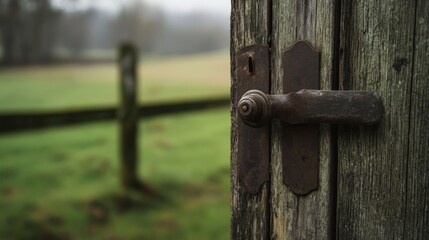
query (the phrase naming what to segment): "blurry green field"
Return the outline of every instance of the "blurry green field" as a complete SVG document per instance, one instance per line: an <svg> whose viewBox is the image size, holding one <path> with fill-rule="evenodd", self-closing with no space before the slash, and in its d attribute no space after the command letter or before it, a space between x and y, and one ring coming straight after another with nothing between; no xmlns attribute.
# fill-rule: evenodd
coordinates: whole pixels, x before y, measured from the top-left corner
<svg viewBox="0 0 429 240"><path fill-rule="evenodd" d="M118 168L117 127L114 122L93 124L0 136L0 239L229 239L229 114L227 108L196 113L175 115L142 121L140 125L140 163L139 170L143 179L164 194L164 199L148 199L138 194L121 192L118 182Z"/></svg>
<svg viewBox="0 0 429 240"><path fill-rule="evenodd" d="M111 64L91 65L76 64L68 65L32 67L4 69L0 69L0 111L28 111L61 109L117 105L118 99L118 73L116 63ZM205 54L162 59L143 59L139 67L139 99L141 103L174 101L206 98L222 96L229 96L229 57L226 51Z"/></svg>
<svg viewBox="0 0 429 240"><path fill-rule="evenodd" d="M117 126L115 122L98 123L5 135L0 135L0 239L229 239L229 110L225 108L216 110L174 115L146 120L140 123L140 160L139 171L144 181L152 185L164 195L163 199L150 199L137 193L121 191L119 184ZM116 64L98 65L64 65L0 69L0 111L39 111L87 108L116 105L118 100L118 74ZM227 51L207 54L165 59L143 59L139 67L139 103L165 102L227 96L229 92L229 61Z"/></svg>

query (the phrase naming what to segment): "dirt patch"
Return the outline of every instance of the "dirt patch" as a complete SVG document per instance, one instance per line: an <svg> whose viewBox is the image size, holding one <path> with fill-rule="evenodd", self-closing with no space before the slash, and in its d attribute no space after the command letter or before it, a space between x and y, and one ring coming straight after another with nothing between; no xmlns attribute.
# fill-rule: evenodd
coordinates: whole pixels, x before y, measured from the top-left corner
<svg viewBox="0 0 429 240"><path fill-rule="evenodd" d="M87 208L90 220L92 224L104 224L108 223L109 219L109 211L107 206L102 202L97 200L94 200L89 202Z"/></svg>
<svg viewBox="0 0 429 240"><path fill-rule="evenodd" d="M157 199L146 198L140 194L136 193L128 193L124 194L111 194L105 195L89 201L85 206L87 212L91 223L98 224L105 224L109 222L110 218L114 213L125 214L133 211L147 209L153 209L154 205L160 200Z"/></svg>
<svg viewBox="0 0 429 240"><path fill-rule="evenodd" d="M62 220L59 216L50 215L51 218L41 219L35 219L31 217L26 217L22 216L16 217L12 217L8 219L8 225L10 226L5 234L4 239L34 239L57 240L65 240L72 239L69 233L59 232L53 231L60 220L62 225ZM55 222L53 227L52 223Z"/></svg>
<svg viewBox="0 0 429 240"><path fill-rule="evenodd" d="M64 162L64 160L66 160L68 156L66 155L68 154L62 153L57 153L53 155L53 161L56 162Z"/></svg>
<svg viewBox="0 0 429 240"><path fill-rule="evenodd" d="M14 197L15 196L17 192L16 188L9 186L6 187L2 189L2 194L4 197L9 199Z"/></svg>

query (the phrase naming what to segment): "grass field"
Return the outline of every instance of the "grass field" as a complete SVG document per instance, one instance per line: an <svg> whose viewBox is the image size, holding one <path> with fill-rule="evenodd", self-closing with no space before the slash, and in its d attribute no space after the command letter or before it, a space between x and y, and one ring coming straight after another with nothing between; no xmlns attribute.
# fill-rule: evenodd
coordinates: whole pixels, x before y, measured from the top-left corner
<svg viewBox="0 0 429 240"><path fill-rule="evenodd" d="M162 198L153 199L134 192L124 192L119 185L117 126L115 122L98 123L5 135L0 135L0 239L229 239L229 125L229 108L154 118L140 122L140 160L139 171L142 179L163 194ZM114 65L93 65L87 66L68 65L1 70L0 75L0 111L48 110L113 105L117 100L117 73ZM153 59L141 63L140 70L143 81L139 86L140 102L173 101L229 94L228 60L224 52L205 55L161 60Z"/></svg>
<svg viewBox="0 0 429 240"><path fill-rule="evenodd" d="M77 64L56 66L33 67L4 69L0 69L0 111L27 111L50 110L70 108L85 108L116 105L118 101L118 76L117 65L113 64L89 65L81 65ZM224 96L229 96L229 57L226 51L205 54L162 59L144 59L139 66L139 101L143 103L176 101Z"/></svg>

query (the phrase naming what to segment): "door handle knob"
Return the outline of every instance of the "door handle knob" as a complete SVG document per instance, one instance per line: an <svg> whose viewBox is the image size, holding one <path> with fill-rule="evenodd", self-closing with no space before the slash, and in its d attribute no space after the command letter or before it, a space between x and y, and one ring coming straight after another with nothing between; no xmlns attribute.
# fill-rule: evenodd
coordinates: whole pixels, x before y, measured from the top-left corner
<svg viewBox="0 0 429 240"><path fill-rule="evenodd" d="M383 115L384 109L381 98L376 93L369 91L351 91L309 90L303 89L303 90L286 94L278 95L272 95L266 94L258 90L250 90L243 95L238 104L238 113L244 123L252 127L260 127L268 123L271 118L277 118L289 124L310 124L321 123L344 124L374 124L380 121Z"/></svg>

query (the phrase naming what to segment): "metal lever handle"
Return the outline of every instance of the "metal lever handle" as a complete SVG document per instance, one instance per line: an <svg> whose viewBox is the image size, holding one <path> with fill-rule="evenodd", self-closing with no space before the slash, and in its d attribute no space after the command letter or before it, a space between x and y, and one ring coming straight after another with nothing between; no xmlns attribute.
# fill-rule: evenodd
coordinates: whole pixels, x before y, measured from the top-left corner
<svg viewBox="0 0 429 240"><path fill-rule="evenodd" d="M243 121L248 125L252 127L260 127L269 122L272 117L277 118L290 124L326 123L349 124L375 124L381 119L384 109L381 98L376 93L368 91L342 91L320 90L307 90L305 89L298 92L280 95L272 95L266 94L258 90L250 90L243 95L238 104L238 112Z"/></svg>

